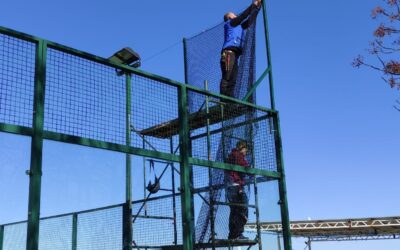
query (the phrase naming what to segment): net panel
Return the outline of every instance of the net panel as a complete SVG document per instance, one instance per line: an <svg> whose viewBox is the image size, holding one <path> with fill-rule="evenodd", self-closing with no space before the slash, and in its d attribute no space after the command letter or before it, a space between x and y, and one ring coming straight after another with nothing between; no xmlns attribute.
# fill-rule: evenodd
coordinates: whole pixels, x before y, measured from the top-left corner
<svg viewBox="0 0 400 250"><path fill-rule="evenodd" d="M27 232L27 224L28 223L24 222L22 223L21 223L10 225L4 227L3 249L4 250L25 250L26 248Z"/></svg>
<svg viewBox="0 0 400 250"><path fill-rule="evenodd" d="M218 100L224 103L223 111L219 110L218 104L211 104L210 106L213 111L209 116L209 120L221 120L221 122L212 122L212 129L223 131L213 134L210 138L210 148L204 138L196 141L192 141L192 156L197 158L225 162L227 156L238 141L245 141L254 146L252 138L257 129L257 127L245 122L257 117L255 110L247 109L247 107L229 103L223 100ZM185 53L186 77L187 83L200 88L204 88L204 82L207 81L209 91L218 93L220 88L221 76L222 76L220 62L222 46L224 42L224 22L210 29L186 40ZM249 28L245 30L243 36L242 53L238 60L238 73L233 96L238 99L243 99L252 86L255 80L255 25L255 21ZM196 240L201 243L208 242L210 238L209 221L207 218L214 217L207 202L203 202L202 207L199 212L196 227ZM189 110L191 115L204 109L205 101L205 96L191 91L188 95ZM224 185L224 175L223 171L213 169L212 180L208 181L214 185ZM206 193L205 199L221 200L223 190L218 190L212 194ZM194 173L200 172L200 176L194 176L194 179L205 179L209 177L203 171L199 171L195 168ZM227 218L227 212L216 207L215 212L220 214L219 218ZM204 133L204 129L197 131L192 131L191 135ZM248 100L255 103L256 99L255 94ZM254 158L248 160L250 164L254 165ZM239 123L245 123L241 126L234 126ZM193 123L189 126L193 129ZM223 129L226 127L230 127L230 129Z"/></svg>
<svg viewBox="0 0 400 250"><path fill-rule="evenodd" d="M39 249L42 250L55 250L53 249L62 250L70 250L72 247L72 216L65 216L61 217L54 218L41 220L39 230L40 228L39 235Z"/></svg>
<svg viewBox="0 0 400 250"><path fill-rule="evenodd" d="M126 95L125 80L125 76L117 76L114 68L107 66L73 55L54 49L48 48L46 80L45 121L44 126L45 130L64 134L113 143L123 144L126 142L125 133Z"/></svg>
<svg viewBox="0 0 400 250"><path fill-rule="evenodd" d="M114 208L106 209L80 214L79 213L77 221L78 223L77 240L77 250L117 249L122 249L122 207L116 207Z"/></svg>
<svg viewBox="0 0 400 250"><path fill-rule="evenodd" d="M175 196L175 211L174 209L172 197L161 198L156 200L151 200L144 203L140 201L134 202L132 209L133 217L133 235L134 247L165 246L170 246L176 244L182 244L182 229L180 196Z"/></svg>
<svg viewBox="0 0 400 250"><path fill-rule="evenodd" d="M34 43L26 41L6 35L0 33L0 123L5 123L29 127L32 127L33 101L35 66L35 56L36 46Z"/></svg>
<svg viewBox="0 0 400 250"><path fill-rule="evenodd" d="M175 148L171 149L171 140L173 145L178 145L179 126L178 125L178 92L177 87L171 86L161 82L137 75L132 75L132 87L131 91L132 95L131 127L132 135L131 139L133 146L146 149L168 153L174 152L179 155L179 151ZM171 126L166 126L164 130L162 127L166 124L171 124Z"/></svg>

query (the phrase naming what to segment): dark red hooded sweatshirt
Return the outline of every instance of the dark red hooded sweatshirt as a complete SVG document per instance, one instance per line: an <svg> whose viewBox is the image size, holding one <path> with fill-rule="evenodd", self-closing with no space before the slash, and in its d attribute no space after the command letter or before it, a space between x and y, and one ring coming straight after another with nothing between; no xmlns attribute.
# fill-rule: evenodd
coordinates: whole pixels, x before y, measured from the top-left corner
<svg viewBox="0 0 400 250"><path fill-rule="evenodd" d="M249 167L249 165L245 157L239 150L235 148L232 151L229 155L226 163L238 165L245 167ZM229 175L232 182L240 185L244 185L245 184L244 179L244 174L240 172L232 171L227 171Z"/></svg>

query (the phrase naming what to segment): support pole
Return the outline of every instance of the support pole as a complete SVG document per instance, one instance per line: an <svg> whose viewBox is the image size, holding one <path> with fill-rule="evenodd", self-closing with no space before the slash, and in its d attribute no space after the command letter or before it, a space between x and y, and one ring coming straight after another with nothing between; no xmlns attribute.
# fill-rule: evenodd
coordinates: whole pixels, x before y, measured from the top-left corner
<svg viewBox="0 0 400 250"><path fill-rule="evenodd" d="M43 142L44 111L45 93L46 68L47 44L44 40L40 40L36 46L35 78L34 89L33 125L33 135L31 141L31 149L30 170L27 172L30 178L29 187L28 219L27 228L27 244L26 246L27 250L38 250L39 238L40 205L41 195L42 160Z"/></svg>
<svg viewBox="0 0 400 250"><path fill-rule="evenodd" d="M126 155L126 203L123 208L123 250L132 250L132 199L131 195L132 185L131 160L131 156L128 152ZM126 146L129 147L131 146L131 120L130 122L131 116L131 74L127 73L126 76Z"/></svg>
<svg viewBox="0 0 400 250"><path fill-rule="evenodd" d="M279 183L279 194L280 198L279 203L281 209L282 228L284 243L284 250L291 250L292 248L291 239L290 224L288 207L286 187L285 176L285 171L284 167L283 154L281 137L280 130L279 113L277 112L273 115L274 121L273 123L274 127L270 128L275 130L275 146L277 162L277 169L280 174Z"/></svg>
<svg viewBox="0 0 400 250"><path fill-rule="evenodd" d="M146 159L147 158L143 157L143 195L144 193L143 200L145 201L147 197L146 180L147 182L146 171ZM143 135L142 140L142 148L145 149L145 138ZM144 212L147 217L147 204L145 204L144 207Z"/></svg>
<svg viewBox="0 0 400 250"><path fill-rule="evenodd" d="M0 250L3 250L4 233L4 226L0 226Z"/></svg>
<svg viewBox="0 0 400 250"><path fill-rule="evenodd" d="M254 176L254 183L253 181L254 187L255 205L257 233L257 240L259 248L259 250L262 250L261 228L260 217L259 207L258 192L257 180L257 176ZM251 146L251 150L252 162L254 168L256 165L254 151L254 138L253 133L254 133L252 124L250 124L250 134L251 138L250 142L252 147Z"/></svg>
<svg viewBox="0 0 400 250"><path fill-rule="evenodd" d="M185 84L188 84L188 73L187 56L187 42L186 38L183 38L183 48L184 52L183 50L184 60L184 74Z"/></svg>
<svg viewBox="0 0 400 250"><path fill-rule="evenodd" d="M175 193L176 195L175 184L175 171L174 162L171 162L170 166L171 170L171 174L172 196L173 206L174 230L174 245L177 245L178 242L177 237L177 223L176 204L176 198ZM174 154L173 136L170 139L170 153L173 154Z"/></svg>
<svg viewBox="0 0 400 250"><path fill-rule="evenodd" d="M72 217L72 245L71 243L72 247L72 250L77 250L77 237L78 221L78 214L73 214Z"/></svg>
<svg viewBox="0 0 400 250"><path fill-rule="evenodd" d="M268 23L267 17L266 0L262 1L263 16L264 24L264 29L266 46L267 60L269 73L268 71L269 82L270 96L271 110L275 110L274 88L273 84L272 65L271 55L270 48L269 36Z"/></svg>
<svg viewBox="0 0 400 250"><path fill-rule="evenodd" d="M311 247L311 238L308 238L307 245L308 246L308 250L312 250Z"/></svg>
<svg viewBox="0 0 400 250"><path fill-rule="evenodd" d="M212 178L212 169L208 167L209 187L209 192L210 220L211 239L212 245L212 249L214 250L215 248L214 243L215 245L215 228L214 207L214 192ZM205 99L205 105L207 117L206 125L207 141L207 160L211 162L211 147L210 130L209 109L209 98L206 94ZM208 90L208 80L204 81L204 87L207 92Z"/></svg>
<svg viewBox="0 0 400 250"><path fill-rule="evenodd" d="M188 114L187 97L187 90L186 86L179 86L179 96L178 100L179 106L179 124L180 134L179 132L180 150L181 162L180 167L181 189L182 218L183 230L183 250L194 250L194 229L192 199L192 189L190 169L189 161L190 153L190 144L189 139L190 135L189 130Z"/></svg>

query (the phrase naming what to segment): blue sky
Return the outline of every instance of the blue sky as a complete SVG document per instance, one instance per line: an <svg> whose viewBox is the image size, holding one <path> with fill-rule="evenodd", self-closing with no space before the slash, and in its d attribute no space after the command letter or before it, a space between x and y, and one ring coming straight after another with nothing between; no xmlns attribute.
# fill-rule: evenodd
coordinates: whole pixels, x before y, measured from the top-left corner
<svg viewBox="0 0 400 250"><path fill-rule="evenodd" d="M276 107L280 111L290 213L292 220L342 218L391 216L398 215L399 200L395 198L400 191L398 183L398 157L400 113L394 110L392 106L399 93L382 82L379 75L366 69L355 69L350 66L353 58L364 51L372 37L372 32L379 22L371 20L370 11L382 0L342 1L281 1L271 0L266 3L269 8L269 19L276 100ZM181 40L220 22L223 14L228 10L241 10L250 2L237 0L169 1L55 1L25 1L15 0L1 2L0 25L53 41L101 56L107 57L122 47L129 46L136 50L146 59ZM143 62L142 69L178 80L183 81L182 46L176 45L164 53ZM316 243L314 249L398 249L400 241L377 241L379 242ZM266 85L257 90L260 104L265 104ZM258 74L265 64L262 47L258 56ZM303 241L295 241L293 249L303 249ZM113 160L107 159L111 162L121 161L120 155ZM261 39L257 46L263 46ZM105 165L113 165L104 160ZM24 160L14 155L15 159Z"/></svg>

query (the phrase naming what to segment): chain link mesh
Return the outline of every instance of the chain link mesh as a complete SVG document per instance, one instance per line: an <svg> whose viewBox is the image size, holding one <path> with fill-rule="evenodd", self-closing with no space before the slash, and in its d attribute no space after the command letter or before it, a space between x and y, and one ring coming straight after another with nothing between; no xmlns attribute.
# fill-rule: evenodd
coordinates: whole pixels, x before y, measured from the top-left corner
<svg viewBox="0 0 400 250"><path fill-rule="evenodd" d="M33 101L35 66L35 49L36 47L34 43L26 41L6 35L0 33L0 119L0 123L6 123L23 126L32 127Z"/></svg>
<svg viewBox="0 0 400 250"><path fill-rule="evenodd" d="M45 121L44 128L49 131L91 139L101 140L106 142L124 144L126 140L125 135L126 94L125 77L117 75L114 68L54 49L48 49L46 81Z"/></svg>

